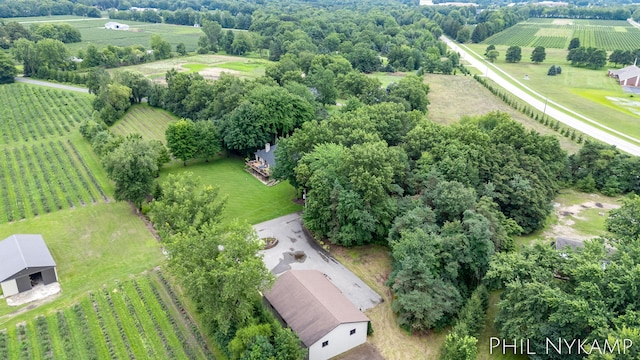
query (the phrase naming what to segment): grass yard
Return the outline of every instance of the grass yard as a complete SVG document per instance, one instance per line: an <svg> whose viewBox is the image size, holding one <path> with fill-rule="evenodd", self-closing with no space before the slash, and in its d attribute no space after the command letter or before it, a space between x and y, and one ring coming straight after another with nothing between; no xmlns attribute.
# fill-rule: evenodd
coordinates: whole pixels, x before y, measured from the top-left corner
<svg viewBox="0 0 640 360"><path fill-rule="evenodd" d="M42 359L54 358L83 359L129 358L164 359L207 359L214 358L196 328L191 327L192 322L183 312L184 308L161 274L154 273L121 282L110 282L100 289L85 295L74 305L43 316L32 318L16 326L8 328L6 332L0 332L0 343L6 343L6 347L0 347L0 359L21 359L25 358Z"/></svg>
<svg viewBox="0 0 640 360"><path fill-rule="evenodd" d="M153 139L165 142L165 133L166 129L170 123L177 120L175 116L164 110L151 107L146 104L139 104L131 107L124 116L113 125L111 129L115 134L124 135L135 133L141 134L144 139L149 140Z"/></svg>
<svg viewBox="0 0 640 360"><path fill-rule="evenodd" d="M217 159L209 163L205 162L190 163L185 167L179 162L175 162L163 168L161 172L161 179L169 174L178 174L188 171L201 178L202 184L218 186L220 190L220 194L227 197L227 203L225 214L228 219L238 218L252 224L258 223L301 210L301 206L293 202L296 197L296 190L287 182L281 182L274 186L269 187L265 185L244 170L244 161L237 157Z"/></svg>
<svg viewBox="0 0 640 360"><path fill-rule="evenodd" d="M522 48L522 61L518 63L506 63L504 55L508 46L495 46L501 55L494 63L520 82L546 97L574 111L613 129L640 140L640 117L637 112L638 107L636 103L634 95L624 93L619 85L612 79L608 77L606 68L595 70L571 66L566 60L567 50L559 49L547 49L547 58L542 64L534 64L530 62L529 57L533 48ZM555 76L548 76L547 71L552 64L562 66L562 74ZM466 45L479 54L484 54L487 45L481 44ZM529 80L524 80L526 74Z"/></svg>
<svg viewBox="0 0 640 360"><path fill-rule="evenodd" d="M570 153L576 153L581 146L531 118L514 109L497 97L492 95L490 91L469 76L456 76L432 74L425 74L425 82L430 86L429 99L430 103L427 117L435 122L447 125L457 122L462 116L478 116L493 111L500 111L508 113L513 119L523 124L526 128L534 130L544 135L549 135L557 137L562 147Z"/></svg>
<svg viewBox="0 0 640 360"><path fill-rule="evenodd" d="M337 260L354 273L383 298L383 302L375 307L364 312L371 320L374 333L367 341L378 349L385 359L394 360L437 359L441 346L445 339L446 331L424 335L412 335L400 328L396 322L396 316L391 307L393 296L385 283L391 271L391 264L390 249L377 245L371 245L359 247L347 248L331 245L330 252Z"/></svg>
<svg viewBox="0 0 640 360"><path fill-rule="evenodd" d="M192 72L198 72L205 78L215 80L224 72L236 75L245 78L256 78L264 75L266 66L272 62L265 60L234 56L209 54L210 55L195 55L183 57L179 57L142 64L119 68L137 71L148 77L155 79L164 79L166 72L174 68L179 71ZM109 72L115 72L120 71L117 69L113 69Z"/></svg>
<svg viewBox="0 0 640 360"><path fill-rule="evenodd" d="M126 203L101 203L96 205L64 210L22 221L0 225L0 240L13 234L28 233L38 233L42 235L58 266L57 269L62 290L61 295L52 302L25 314L16 313L17 308L10 308L5 301L0 301L0 327L8 326L26 318L45 313L71 304L88 291L97 289L104 283L130 276L152 268L163 263L164 259L158 243L138 217L134 215L130 206Z"/></svg>

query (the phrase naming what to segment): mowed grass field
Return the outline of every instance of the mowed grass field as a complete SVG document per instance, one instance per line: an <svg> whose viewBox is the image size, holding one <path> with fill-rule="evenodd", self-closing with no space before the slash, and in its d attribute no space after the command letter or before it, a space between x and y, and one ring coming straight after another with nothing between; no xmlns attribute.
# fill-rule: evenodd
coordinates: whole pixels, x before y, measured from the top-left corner
<svg viewBox="0 0 640 360"><path fill-rule="evenodd" d="M168 359L209 359L213 357L203 339L188 317L184 316L182 304L161 274L155 273L122 282L110 283L82 297L78 303L43 316L38 316L0 333L0 359L105 359L109 358Z"/></svg>
<svg viewBox="0 0 640 360"><path fill-rule="evenodd" d="M571 154L577 152L581 146L575 142L518 111L505 103L480 84L470 76L454 76L434 74L425 74L425 81L430 87L429 96L430 103L427 116L432 121L446 125L454 123L466 116L480 116L492 111L500 111L509 114L512 119L520 123L527 128L534 130L544 135L554 136L559 140L561 147Z"/></svg>
<svg viewBox="0 0 640 360"><path fill-rule="evenodd" d="M638 112L633 112L639 108L630 105L636 104L637 95L624 93L616 81L607 76L607 67L596 70L572 66L566 61L567 49L546 49L546 60L540 64L535 64L530 61L530 56L533 48L522 48L522 60L518 63L507 63L504 58L508 46L495 46L500 55L495 64L523 84L544 96L574 111L613 129L640 140L640 116ZM466 46L479 54L484 54L487 44L471 44ZM550 65L562 66L562 74L555 76L547 76Z"/></svg>
<svg viewBox="0 0 640 360"><path fill-rule="evenodd" d="M145 104L139 104L131 107L124 116L111 127L113 133L125 136L132 133L140 134L145 140L158 140L165 143L165 133L166 129L170 123L177 120L175 116L168 112L161 109L153 108Z"/></svg>
<svg viewBox="0 0 640 360"><path fill-rule="evenodd" d="M524 47L532 47L541 46L549 48L567 49L571 38L579 38L581 46L601 48L610 51L618 49L623 50L634 50L640 48L640 29L634 27L626 21L602 20L560 19L532 19L528 20L515 25L486 39L482 44L505 45L514 45Z"/></svg>
<svg viewBox="0 0 640 360"><path fill-rule="evenodd" d="M175 69L180 72L198 72L205 78L211 80L216 80L224 72L244 78L256 78L264 75L266 66L272 62L260 59L254 59L243 57L224 55L210 54L208 55L195 55L182 57L178 57L136 65L108 70L112 73L124 70L131 70L139 72L152 79L163 80L168 70Z"/></svg>

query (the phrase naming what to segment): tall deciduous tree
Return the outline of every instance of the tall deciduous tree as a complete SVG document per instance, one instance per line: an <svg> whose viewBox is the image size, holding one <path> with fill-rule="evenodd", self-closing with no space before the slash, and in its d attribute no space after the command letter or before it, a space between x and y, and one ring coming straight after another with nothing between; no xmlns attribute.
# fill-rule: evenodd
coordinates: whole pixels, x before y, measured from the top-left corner
<svg viewBox="0 0 640 360"><path fill-rule="evenodd" d="M163 39L160 35L154 34L151 38L151 46L153 53L154 58L159 60L169 58L171 55L171 44L167 41Z"/></svg>
<svg viewBox="0 0 640 360"><path fill-rule="evenodd" d="M194 129L196 140L196 147L197 149L195 157L201 158L208 162L212 158L218 155L222 150L222 145L219 131L212 121L208 120L194 122Z"/></svg>
<svg viewBox="0 0 640 360"><path fill-rule="evenodd" d="M14 79L17 74L17 70L11 59L7 56L0 52L0 84L5 84L14 82Z"/></svg>
<svg viewBox="0 0 640 360"><path fill-rule="evenodd" d="M521 49L519 46L510 46L507 50L505 56L505 58L506 62L513 63L519 62L522 58Z"/></svg>
<svg viewBox="0 0 640 360"><path fill-rule="evenodd" d="M117 120L124 115L125 111L129 108L131 104L130 100L132 96L132 92L130 88L122 84L114 83L101 87L97 97L94 100L93 105L95 110L99 111L100 118L108 125L112 125Z"/></svg>
<svg viewBox="0 0 640 360"><path fill-rule="evenodd" d="M162 197L152 203L149 215L159 231L163 239L169 236L182 232L186 232L191 228L199 231L205 224L214 224L219 223L226 200L220 197L218 188L210 186L202 186L198 178L189 172L178 175L170 174L162 184Z"/></svg>
<svg viewBox="0 0 640 360"><path fill-rule="evenodd" d="M128 136L121 145L111 152L103 159L105 168L110 179L114 181L115 185L115 197L117 201L126 200L131 201L140 209L142 202L151 192L153 186L153 182L158 169L157 164L157 155L151 145L138 136Z"/></svg>
<svg viewBox="0 0 640 360"><path fill-rule="evenodd" d="M196 137L195 126L192 120L182 119L169 125L165 131L165 135L167 143L167 146L174 157L183 161L183 165L186 166L187 161L194 158L198 150L198 140Z"/></svg>
<svg viewBox="0 0 640 360"><path fill-rule="evenodd" d="M208 222L198 230L192 229L185 233L179 233L168 238L165 242L169 257L169 266L178 277L187 293L200 311L209 329L224 335L228 334L231 328L241 328L249 324L253 316L254 308L260 300L259 292L267 289L273 281L273 276L257 254L261 246L256 234L250 225L234 222L221 224Z"/></svg>
<svg viewBox="0 0 640 360"><path fill-rule="evenodd" d="M537 64L542 62L545 60L546 56L545 48L541 46L539 46L534 48L530 57L531 61Z"/></svg>
<svg viewBox="0 0 640 360"><path fill-rule="evenodd" d="M579 38L572 38L570 41L568 48L568 50L572 50L573 49L581 47Z"/></svg>

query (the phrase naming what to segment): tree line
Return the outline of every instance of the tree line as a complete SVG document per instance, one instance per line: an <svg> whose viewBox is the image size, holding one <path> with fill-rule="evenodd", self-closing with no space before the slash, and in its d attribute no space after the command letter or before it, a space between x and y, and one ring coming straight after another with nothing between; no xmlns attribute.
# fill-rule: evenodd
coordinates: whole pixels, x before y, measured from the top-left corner
<svg viewBox="0 0 640 360"><path fill-rule="evenodd" d="M251 24L251 14L239 12L233 15L228 11L213 10L205 11L196 11L189 8L185 10L177 10L173 11L153 9L135 10L122 10L118 11L112 10L108 12L109 19L125 20L155 23L163 23L177 25L185 25L190 26L202 24L205 20L218 22L223 28L248 30Z"/></svg>

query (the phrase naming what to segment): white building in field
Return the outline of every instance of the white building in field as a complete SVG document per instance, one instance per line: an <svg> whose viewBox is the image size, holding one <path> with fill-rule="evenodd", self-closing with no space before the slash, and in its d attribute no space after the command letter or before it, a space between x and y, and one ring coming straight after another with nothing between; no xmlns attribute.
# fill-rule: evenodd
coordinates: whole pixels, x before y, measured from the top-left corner
<svg viewBox="0 0 640 360"><path fill-rule="evenodd" d="M0 285L3 295L7 297L30 290L34 287L40 285L47 285L58 281L56 269L56 264L51 255L41 235L33 234L17 234L0 241Z"/></svg>
<svg viewBox="0 0 640 360"><path fill-rule="evenodd" d="M282 321L297 334L309 352L309 360L325 360L338 355L366 342L369 319L361 312L320 272L316 270L289 270L279 277L270 291L264 295Z"/></svg>
<svg viewBox="0 0 640 360"><path fill-rule="evenodd" d="M115 22L108 22L104 25L105 29L116 30L129 30L129 25Z"/></svg>

